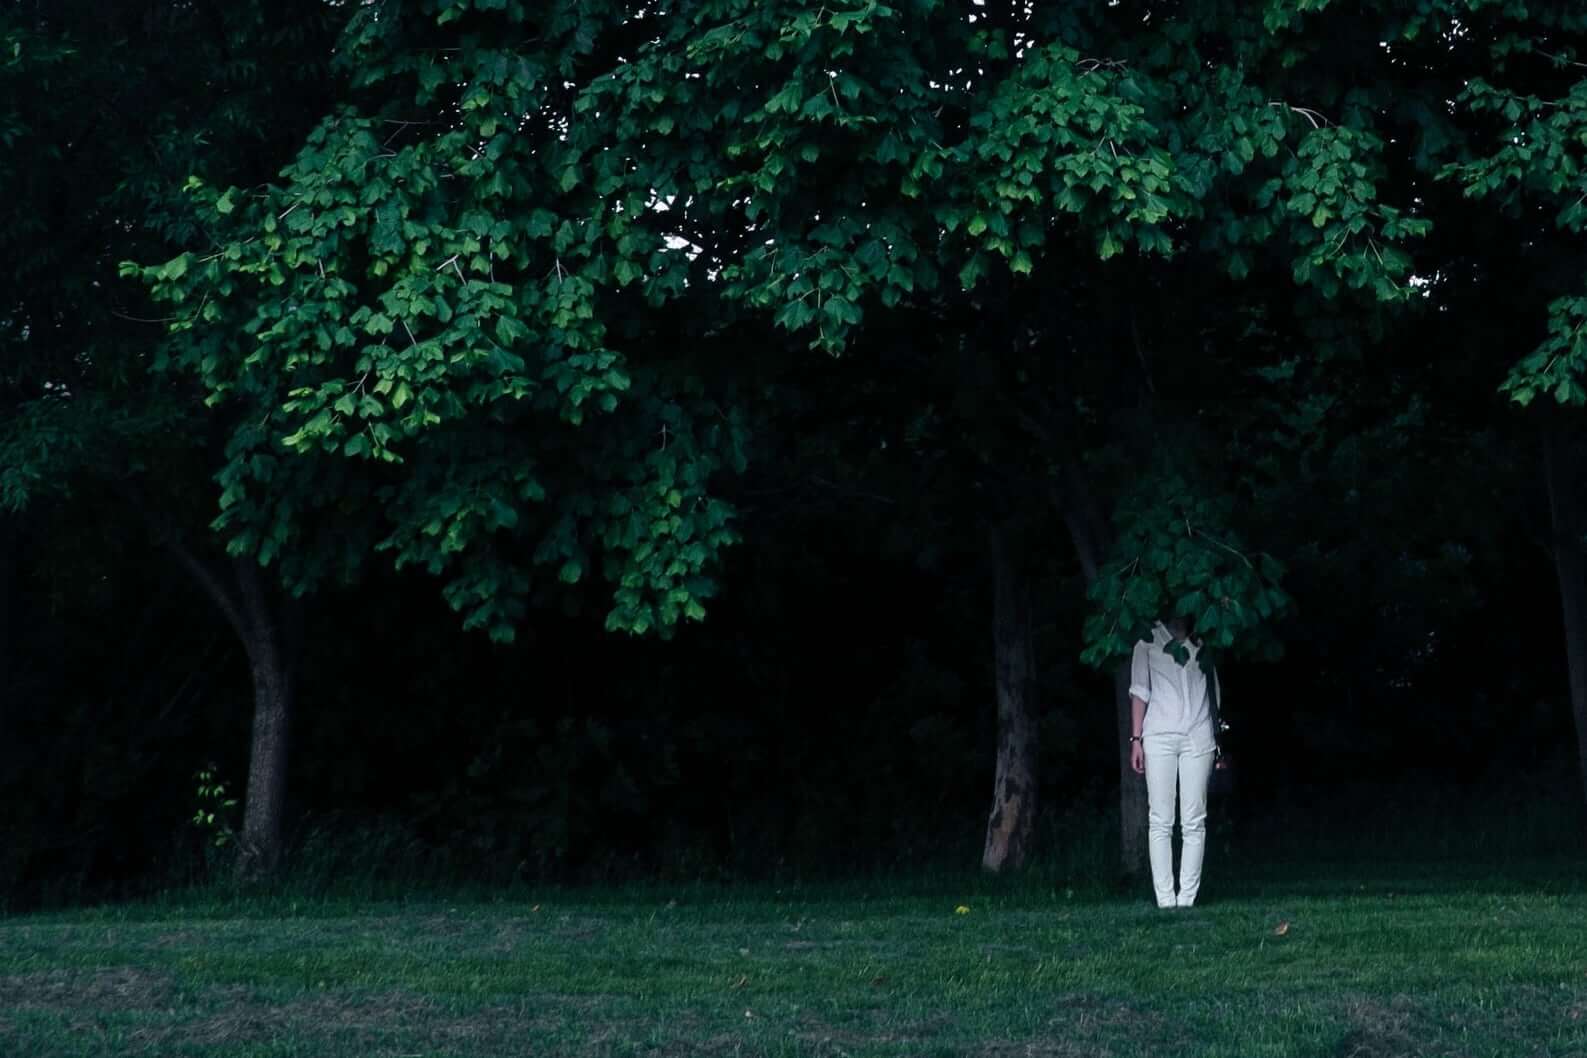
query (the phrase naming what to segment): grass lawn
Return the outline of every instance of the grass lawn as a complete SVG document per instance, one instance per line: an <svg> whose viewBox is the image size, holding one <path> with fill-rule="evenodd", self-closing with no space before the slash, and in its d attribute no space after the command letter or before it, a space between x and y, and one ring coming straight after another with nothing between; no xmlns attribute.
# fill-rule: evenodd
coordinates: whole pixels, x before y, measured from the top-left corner
<svg viewBox="0 0 1587 1058"><path fill-rule="evenodd" d="M1434 866L1266 873L1217 890L1211 863L1202 907L1163 913L1146 898L1079 893L1029 880L1006 886L975 878L819 885L527 891L510 899L311 900L194 895L134 906L0 918L0 1056L482 1056L749 1055L1216 1056L1587 1055L1587 888L1579 871L1500 875L1469 870L1456 879Z"/></svg>

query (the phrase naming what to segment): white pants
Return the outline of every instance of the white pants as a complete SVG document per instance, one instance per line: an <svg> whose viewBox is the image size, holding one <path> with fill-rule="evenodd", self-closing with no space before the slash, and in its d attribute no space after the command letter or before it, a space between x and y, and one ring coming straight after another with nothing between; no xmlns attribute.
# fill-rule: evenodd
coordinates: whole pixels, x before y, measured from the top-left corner
<svg viewBox="0 0 1587 1058"><path fill-rule="evenodd" d="M1213 752L1194 752L1187 734L1153 734L1143 739L1148 800L1148 847L1156 900L1159 907L1191 907L1199 890L1205 844L1208 782L1214 762ZM1173 872L1172 835L1176 804L1176 786L1182 842L1178 892L1176 897Z"/></svg>

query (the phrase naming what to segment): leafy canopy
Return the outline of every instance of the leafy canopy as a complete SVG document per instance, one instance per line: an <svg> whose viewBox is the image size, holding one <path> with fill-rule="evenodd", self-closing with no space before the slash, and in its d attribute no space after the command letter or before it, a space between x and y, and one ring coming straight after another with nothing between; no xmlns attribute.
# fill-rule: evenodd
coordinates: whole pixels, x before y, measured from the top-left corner
<svg viewBox="0 0 1587 1058"><path fill-rule="evenodd" d="M989 283L1034 283L1118 254L1164 259L1190 247L1215 250L1239 276L1258 252L1284 255L1295 280L1328 297L1402 298L1410 260L1397 246L1426 226L1378 196L1384 144L1364 122L1333 122L1282 100L1303 26L1287 5L1273 4L1265 32L1215 4L1182 6L1145 20L1129 5L1057 11L1025 5L717 0L659 8L601 0L528 5L510 0L425 0L361 5L339 48L350 91L271 186L189 188L213 215L214 244L153 266L127 266L180 316L163 362L197 378L233 423L218 523L234 553L282 563L289 581L303 588L371 548L438 574L467 623L508 639L546 569L568 583L599 567L612 588L609 627L640 632L703 616L715 558L735 539L730 506L712 492L718 474L742 463L745 433L729 384L700 365L727 345L743 356L779 333L828 354L862 347L866 327L905 317L928 327L945 302L977 298ZM312 543L313 525L338 526L330 543Z"/></svg>

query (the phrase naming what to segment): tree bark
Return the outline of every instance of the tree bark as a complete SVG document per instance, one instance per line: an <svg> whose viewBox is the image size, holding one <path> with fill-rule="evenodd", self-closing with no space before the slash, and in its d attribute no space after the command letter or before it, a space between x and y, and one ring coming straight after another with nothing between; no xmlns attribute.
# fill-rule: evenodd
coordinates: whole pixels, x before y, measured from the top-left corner
<svg viewBox="0 0 1587 1058"><path fill-rule="evenodd" d="M1146 862L1147 814L1145 782L1130 766L1131 711L1129 696L1129 664L1127 660L1120 663L1114 674L1114 697L1116 724L1118 735L1116 748L1120 781L1120 868L1127 879L1137 878L1144 870ZM1097 580L1108 547L1107 524L1078 466L1071 461L1063 464L1063 487L1053 489L1052 498L1067 526L1088 586Z"/></svg>
<svg viewBox="0 0 1587 1058"><path fill-rule="evenodd" d="M1126 879L1135 879L1144 872L1147 858L1147 795L1143 777L1135 773L1130 763L1131 707L1129 691L1130 683L1130 663L1126 659L1115 668L1114 677L1115 709L1118 734L1118 750L1120 793L1120 808L1121 870Z"/></svg>
<svg viewBox="0 0 1587 1058"><path fill-rule="evenodd" d="M12 632L13 594L16 588L19 560L20 534L11 518L0 516L0 709L15 703L11 700L16 692L11 663L13 653Z"/></svg>
<svg viewBox="0 0 1587 1058"><path fill-rule="evenodd" d="M244 647L249 663L254 699L249 767L236 871L243 880L258 880L277 871L282 859L290 723L293 711L297 653L297 604L273 599L277 593L261 581L257 564L250 560L234 560L228 567L205 560L189 546L180 533L147 503L131 482L118 482L120 491L143 518L154 535L224 617Z"/></svg>
<svg viewBox="0 0 1587 1058"><path fill-rule="evenodd" d="M248 630L245 638L254 692L254 710L242 838L236 868L240 879L254 880L274 874L282 860L289 740L295 685L295 651L290 628L275 611L252 563L238 563L239 595Z"/></svg>
<svg viewBox="0 0 1587 1058"><path fill-rule="evenodd" d="M1038 746L1037 730L1032 710L1033 660L1029 590L1009 551L1009 542L1001 531L995 530L992 535L995 682L998 722L997 760L992 805L987 826L982 865L985 870L995 873L1024 866L1032 840L1037 802L1036 761Z"/></svg>
<svg viewBox="0 0 1587 1058"><path fill-rule="evenodd" d="M1550 507L1555 565L1562 606L1570 700L1577 739L1577 756L1583 795L1587 798L1587 557L1584 553L1584 529L1579 492L1581 454L1571 428L1556 418L1544 426L1544 468Z"/></svg>

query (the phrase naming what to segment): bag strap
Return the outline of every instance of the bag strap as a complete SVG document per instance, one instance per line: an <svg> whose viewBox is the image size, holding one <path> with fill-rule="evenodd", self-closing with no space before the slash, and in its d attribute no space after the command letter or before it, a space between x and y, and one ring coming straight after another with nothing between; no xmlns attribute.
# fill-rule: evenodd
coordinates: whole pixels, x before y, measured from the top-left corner
<svg viewBox="0 0 1587 1058"><path fill-rule="evenodd" d="M1208 662L1202 665L1204 675L1207 681L1211 720L1214 730L1215 751L1217 755L1222 756L1221 737L1225 729L1221 716L1219 697L1219 684L1215 663Z"/></svg>
<svg viewBox="0 0 1587 1058"><path fill-rule="evenodd" d="M1152 696L1152 671L1150 651L1151 647L1148 650L1148 660L1147 669L1148 677L1147 686L1149 694L1146 709L1150 710L1150 700ZM1155 646L1155 629L1154 627L1152 645Z"/></svg>

